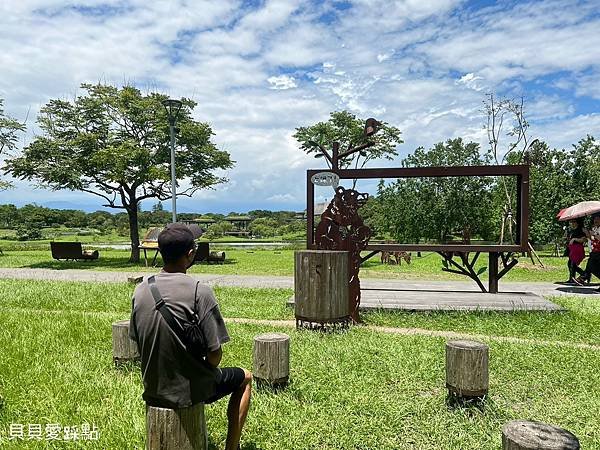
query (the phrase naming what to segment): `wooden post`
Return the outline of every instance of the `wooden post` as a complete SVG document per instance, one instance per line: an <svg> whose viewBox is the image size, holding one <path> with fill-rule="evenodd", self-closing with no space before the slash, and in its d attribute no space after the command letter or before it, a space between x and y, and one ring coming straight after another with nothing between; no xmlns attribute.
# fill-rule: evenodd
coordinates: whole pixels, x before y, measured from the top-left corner
<svg viewBox="0 0 600 450"><path fill-rule="evenodd" d="M273 386L280 386L288 383L289 375L289 350L290 338L287 334L279 333L266 333L254 337L253 360L253 376L257 381L258 384L263 383Z"/></svg>
<svg viewBox="0 0 600 450"><path fill-rule="evenodd" d="M347 326L350 320L349 303L348 252L340 251L313 250L295 252L295 316L298 327L307 326L311 328L323 328L328 325L338 325Z"/></svg>
<svg viewBox="0 0 600 450"><path fill-rule="evenodd" d="M461 397L482 397L488 393L489 381L488 369L489 349L487 345L482 343L470 341L458 340L454 341L450 341L446 343L446 384L450 393Z"/></svg>
<svg viewBox="0 0 600 450"><path fill-rule="evenodd" d="M488 293L498 294L498 261L499 255L495 252L490 252L489 255L488 273L489 275L489 284Z"/></svg>
<svg viewBox="0 0 600 450"><path fill-rule="evenodd" d="M515 420L507 423L503 428L502 433L502 450L527 450L531 449L546 450L579 450L580 446L578 438L570 432L561 428L539 422L522 420Z"/></svg>
<svg viewBox="0 0 600 450"><path fill-rule="evenodd" d="M208 440L204 410L204 404L199 403L188 408L184 408L175 410L171 409L146 406L146 431L147 437L146 450L208 450Z"/></svg>
<svg viewBox="0 0 600 450"><path fill-rule="evenodd" d="M128 282L134 284L138 284L142 282L143 280L143 276L129 276L127 279Z"/></svg>
<svg viewBox="0 0 600 450"><path fill-rule="evenodd" d="M129 361L134 361L139 360L140 356L137 344L129 336L129 320L122 320L112 324L112 337L113 357L113 361L117 364Z"/></svg>

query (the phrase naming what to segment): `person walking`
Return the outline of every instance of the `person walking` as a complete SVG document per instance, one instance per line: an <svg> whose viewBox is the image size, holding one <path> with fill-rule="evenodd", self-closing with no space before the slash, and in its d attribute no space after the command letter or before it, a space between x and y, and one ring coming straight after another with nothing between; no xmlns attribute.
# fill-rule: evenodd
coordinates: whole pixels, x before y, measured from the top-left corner
<svg viewBox="0 0 600 450"><path fill-rule="evenodd" d="M567 241L568 263L569 276L568 283L573 283L578 285L576 275L583 276L585 272L580 266L585 257L585 243L587 240L587 230L583 229L583 218L569 220L569 228L567 231Z"/></svg>
<svg viewBox="0 0 600 450"><path fill-rule="evenodd" d="M164 268L160 273L146 278L138 286L133 294L130 324L130 337L138 344L144 388L142 397L149 406L175 409L186 408L199 403L209 404L230 395L227 413L228 429L225 450L238 450L242 430L250 405L252 373L240 367L221 368L222 345L230 340L213 291L186 274L189 267L194 263L196 249L195 236L185 224L174 223L167 226L158 236L158 247L164 262ZM194 341L184 332L194 327Z"/></svg>
<svg viewBox="0 0 600 450"><path fill-rule="evenodd" d="M587 233L587 237L590 239L591 249L584 274L577 278L577 284L589 283L591 280L591 276L594 275L600 279L600 213L595 213L592 217L593 221L593 225Z"/></svg>

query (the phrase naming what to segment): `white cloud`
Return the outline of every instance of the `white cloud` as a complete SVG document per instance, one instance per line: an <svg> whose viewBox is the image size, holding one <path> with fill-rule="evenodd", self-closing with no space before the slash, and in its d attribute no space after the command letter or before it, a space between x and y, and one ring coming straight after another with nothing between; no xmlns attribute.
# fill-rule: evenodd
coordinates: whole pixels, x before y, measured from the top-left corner
<svg viewBox="0 0 600 450"><path fill-rule="evenodd" d="M458 80L457 79L456 84L461 84L465 86L470 89L477 91L482 91L484 88L482 84L478 83L481 80L483 80L483 77L477 76L472 73L467 73Z"/></svg>
<svg viewBox="0 0 600 450"><path fill-rule="evenodd" d="M297 87L294 77L292 77L285 75L279 76L273 76L268 78L267 80L271 85L271 89L280 90L292 89Z"/></svg>
<svg viewBox="0 0 600 450"><path fill-rule="evenodd" d="M381 63L389 59L391 55L389 54L378 54L377 57L377 61Z"/></svg>
<svg viewBox="0 0 600 450"><path fill-rule="evenodd" d="M190 97L198 102L194 117L211 124L218 146L230 152L237 165L226 173L232 182L196 197L204 212L210 208L252 209L280 202L302 205L304 197L305 170L322 164L301 152L292 136L295 128L328 119L329 112L346 108L363 117L374 116L401 128L406 143L398 148L403 153L457 136L485 143L481 102L486 91L525 97L534 136L563 147L600 128L598 116L588 110L600 96L600 20L594 13L595 1L580 1L574 8L565 0L498 3L492 7L478 8L459 0L356 0L345 10L336 10L336 2L302 2L298 0L269 0L252 7L240 0L209 1L77 0L6 0L0 4L0 97L4 98L7 113L22 119L30 109L28 140L36 130L33 119L40 107L52 98L71 98L81 82L133 83L172 95ZM19 199L49 199L59 195L18 184ZM14 201L15 192L0 194L0 201ZM70 199L91 199L86 194L68 193ZM584 101L589 105L583 115L577 106Z"/></svg>
<svg viewBox="0 0 600 450"><path fill-rule="evenodd" d="M266 199L267 201L271 201L280 203L297 201L297 200L293 195L289 194L278 194L271 196Z"/></svg>

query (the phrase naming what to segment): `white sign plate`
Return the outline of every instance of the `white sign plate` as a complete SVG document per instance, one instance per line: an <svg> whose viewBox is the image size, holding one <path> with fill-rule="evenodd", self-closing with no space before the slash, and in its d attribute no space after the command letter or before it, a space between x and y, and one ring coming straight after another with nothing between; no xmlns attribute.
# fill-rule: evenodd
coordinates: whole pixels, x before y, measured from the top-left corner
<svg viewBox="0 0 600 450"><path fill-rule="evenodd" d="M331 186L335 188L339 185L339 176L332 172L321 172L314 174L311 178L311 182L318 186Z"/></svg>

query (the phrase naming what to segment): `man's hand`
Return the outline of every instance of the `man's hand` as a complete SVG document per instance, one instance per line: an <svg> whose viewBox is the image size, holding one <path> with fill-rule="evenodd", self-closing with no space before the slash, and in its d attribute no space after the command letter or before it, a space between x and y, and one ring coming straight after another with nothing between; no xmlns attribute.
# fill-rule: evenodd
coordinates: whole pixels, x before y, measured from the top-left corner
<svg viewBox="0 0 600 450"><path fill-rule="evenodd" d="M222 357L222 349L220 346L217 350L207 353L206 360L210 365L214 367L218 367L221 361Z"/></svg>

